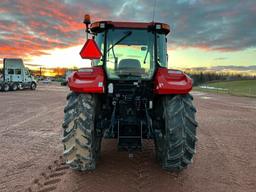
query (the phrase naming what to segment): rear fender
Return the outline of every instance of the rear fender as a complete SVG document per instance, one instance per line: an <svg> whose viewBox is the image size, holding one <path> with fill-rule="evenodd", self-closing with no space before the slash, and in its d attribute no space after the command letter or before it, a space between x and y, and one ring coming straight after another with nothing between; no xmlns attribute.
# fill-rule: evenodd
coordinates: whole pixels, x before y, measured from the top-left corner
<svg viewBox="0 0 256 192"><path fill-rule="evenodd" d="M154 93L157 94L185 94L191 91L192 87L192 79L182 71L164 68L159 68L155 76L154 84Z"/></svg>
<svg viewBox="0 0 256 192"><path fill-rule="evenodd" d="M78 71L72 73L72 74L68 79L68 85L70 89L71 90L75 92L88 93L104 93L105 89L104 89L106 82L106 81L103 68L101 67L94 67L90 68L84 68Z"/></svg>

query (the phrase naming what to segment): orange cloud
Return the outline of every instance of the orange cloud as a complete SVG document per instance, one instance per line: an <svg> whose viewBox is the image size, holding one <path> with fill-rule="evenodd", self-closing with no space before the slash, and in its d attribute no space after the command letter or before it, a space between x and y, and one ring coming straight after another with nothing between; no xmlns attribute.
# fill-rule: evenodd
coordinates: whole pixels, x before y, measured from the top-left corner
<svg viewBox="0 0 256 192"><path fill-rule="evenodd" d="M81 44L84 38L83 35L84 24L82 22L84 11L83 7L79 7L75 5L69 6L60 2L47 0L43 1L25 0L27 1L21 1L14 3L10 2L10 5L6 0L5 7L0 7L0 13L6 13L6 18L2 20L0 15L1 24L0 22L0 30L2 33L2 39L0 36L0 57L18 57L37 56L41 54L46 54L44 51L57 48L66 48Z"/></svg>

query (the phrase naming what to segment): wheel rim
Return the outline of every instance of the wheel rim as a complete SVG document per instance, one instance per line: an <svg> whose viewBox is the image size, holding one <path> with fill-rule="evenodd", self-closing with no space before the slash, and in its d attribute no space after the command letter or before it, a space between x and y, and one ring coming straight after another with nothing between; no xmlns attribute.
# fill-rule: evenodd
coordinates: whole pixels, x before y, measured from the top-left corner
<svg viewBox="0 0 256 192"><path fill-rule="evenodd" d="M36 87L34 83L33 82L31 86L33 90L34 88L35 90L35 86Z"/></svg>

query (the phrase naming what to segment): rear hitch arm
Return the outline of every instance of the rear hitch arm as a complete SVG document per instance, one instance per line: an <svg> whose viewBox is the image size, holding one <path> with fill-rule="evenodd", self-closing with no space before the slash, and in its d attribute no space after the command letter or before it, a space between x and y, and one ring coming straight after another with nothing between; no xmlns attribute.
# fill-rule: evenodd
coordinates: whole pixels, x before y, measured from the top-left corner
<svg viewBox="0 0 256 192"><path fill-rule="evenodd" d="M114 136L114 129L116 117L115 119L116 108L116 104L115 103L114 107L111 117L111 122L109 128L110 133L113 138Z"/></svg>
<svg viewBox="0 0 256 192"><path fill-rule="evenodd" d="M147 106L145 103L145 109L147 124L148 132L147 137L150 138L150 136L153 136L152 123L152 118L149 116L147 108Z"/></svg>

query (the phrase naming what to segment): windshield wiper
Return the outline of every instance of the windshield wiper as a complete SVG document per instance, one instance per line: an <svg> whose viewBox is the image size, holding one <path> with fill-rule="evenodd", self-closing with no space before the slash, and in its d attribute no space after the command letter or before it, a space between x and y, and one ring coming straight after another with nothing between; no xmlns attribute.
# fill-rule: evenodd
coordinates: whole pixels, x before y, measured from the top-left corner
<svg viewBox="0 0 256 192"><path fill-rule="evenodd" d="M144 60L144 62L142 63L146 64L146 60L149 52L149 48L148 47Z"/></svg>
<svg viewBox="0 0 256 192"><path fill-rule="evenodd" d="M129 31L128 33L123 36L123 37L110 47L107 51L108 53L111 49L115 48L113 47L115 46L121 42L132 34L132 31Z"/></svg>

